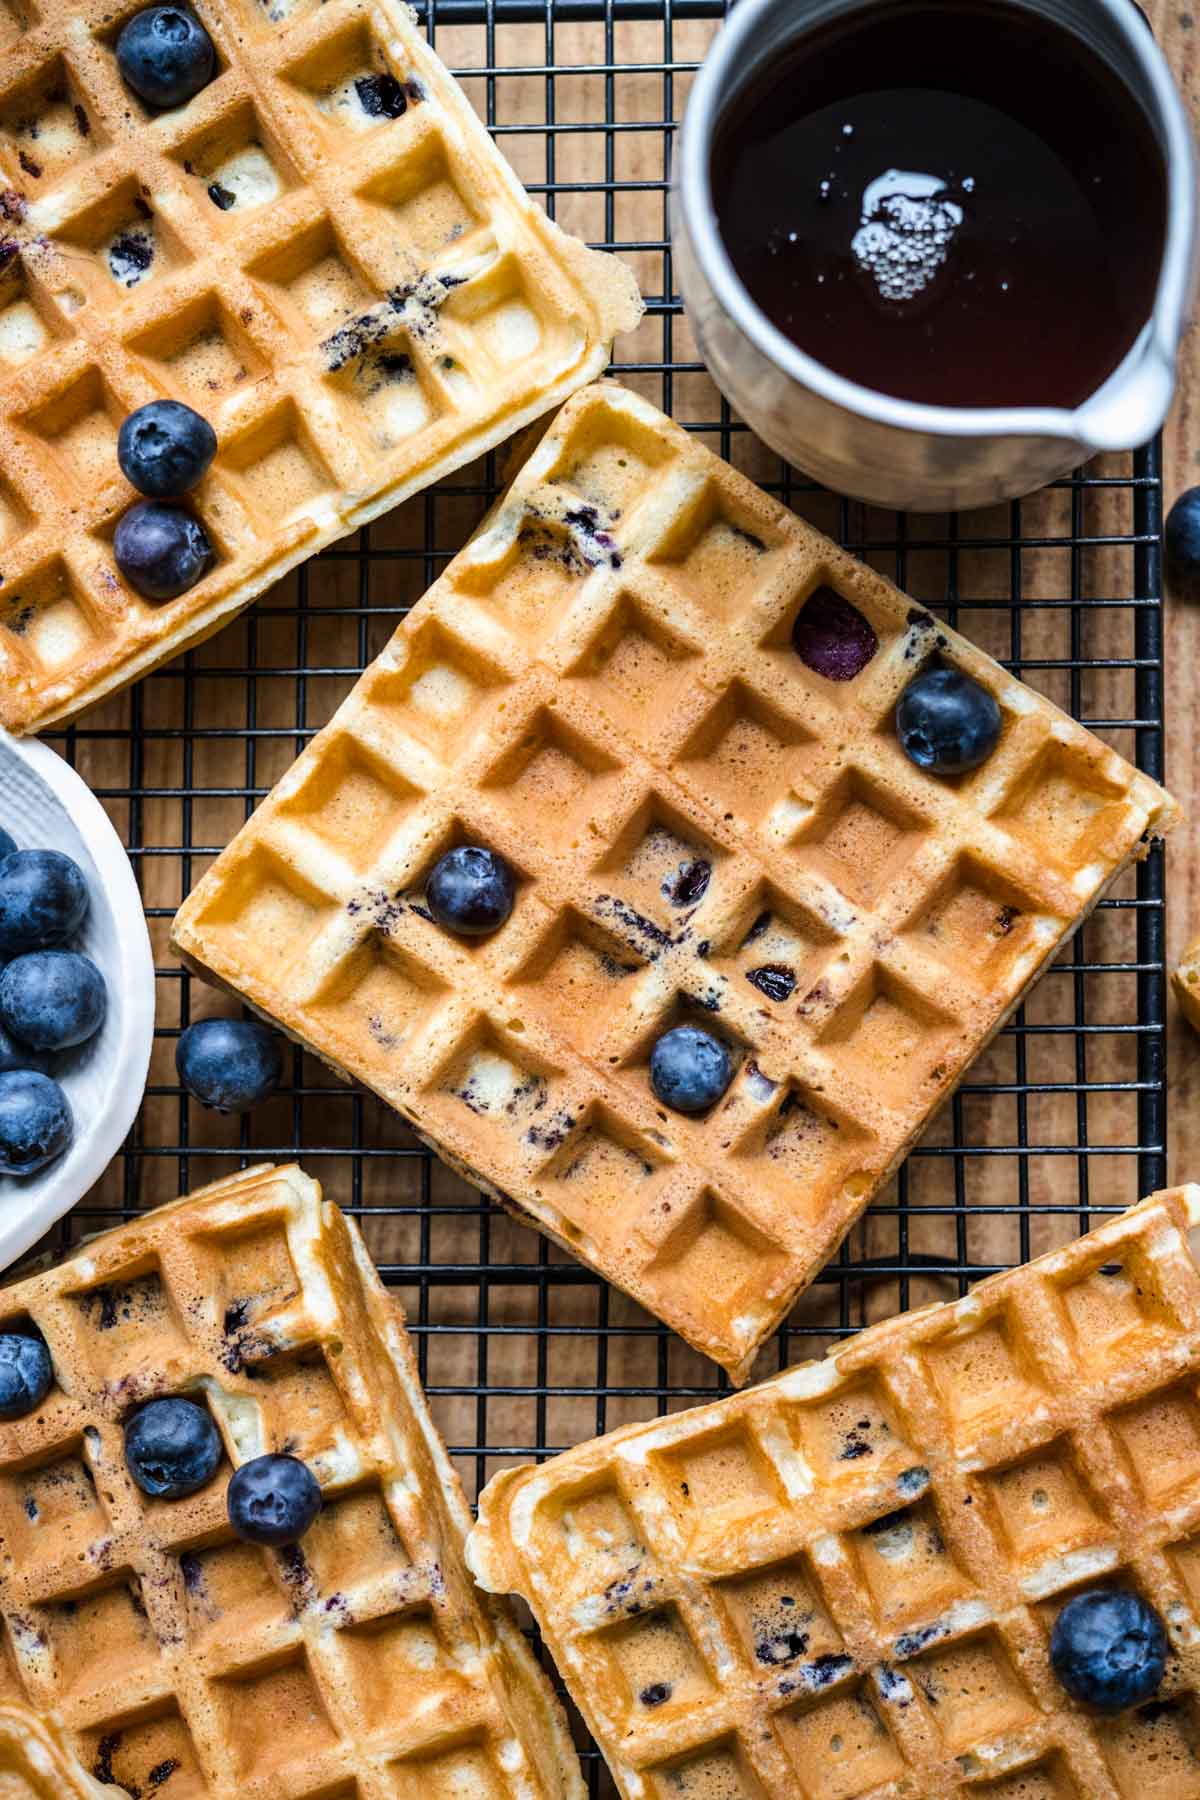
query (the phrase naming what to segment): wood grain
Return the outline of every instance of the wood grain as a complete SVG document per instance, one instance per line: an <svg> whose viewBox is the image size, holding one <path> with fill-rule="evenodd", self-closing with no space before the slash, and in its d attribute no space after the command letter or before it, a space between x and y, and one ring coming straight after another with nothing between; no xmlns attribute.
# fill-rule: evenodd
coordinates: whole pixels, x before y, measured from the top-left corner
<svg viewBox="0 0 1200 1800"><path fill-rule="evenodd" d="M1166 652L1166 772L1168 783L1185 808L1187 819L1172 841L1167 862L1167 922L1168 952L1172 965L1200 930L1200 874L1196 854L1200 798L1200 699L1196 678L1200 646L1200 594L1187 595L1169 589L1165 630ZM1200 1167L1200 1039L1185 1022L1172 998L1169 1043L1169 1176L1172 1181L1194 1179ZM1200 319L1194 319L1181 356L1178 393L1164 435L1165 506L1185 489L1200 482ZM1196 121L1200 118L1200 23L1186 0L1148 0L1147 11Z"/></svg>

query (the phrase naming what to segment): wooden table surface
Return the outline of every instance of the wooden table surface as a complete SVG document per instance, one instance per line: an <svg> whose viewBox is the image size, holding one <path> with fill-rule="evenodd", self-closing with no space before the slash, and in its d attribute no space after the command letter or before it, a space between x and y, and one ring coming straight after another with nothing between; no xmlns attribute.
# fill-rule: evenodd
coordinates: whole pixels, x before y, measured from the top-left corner
<svg viewBox="0 0 1200 1800"><path fill-rule="evenodd" d="M1196 857L1200 819L1200 700L1196 675L1200 646L1200 601L1169 593L1166 626L1166 781L1185 807L1187 819L1172 839L1167 860L1167 924L1170 961L1177 961L1185 945L1200 932L1200 871ZM1169 1053L1170 1179L1196 1178L1200 1168L1200 1038L1186 1025L1172 999ZM1164 437L1165 504L1187 487L1200 483L1200 319L1193 325L1181 360L1179 393ZM1200 120L1200 20L1189 8L1189 0L1148 0L1147 10L1196 118Z"/></svg>

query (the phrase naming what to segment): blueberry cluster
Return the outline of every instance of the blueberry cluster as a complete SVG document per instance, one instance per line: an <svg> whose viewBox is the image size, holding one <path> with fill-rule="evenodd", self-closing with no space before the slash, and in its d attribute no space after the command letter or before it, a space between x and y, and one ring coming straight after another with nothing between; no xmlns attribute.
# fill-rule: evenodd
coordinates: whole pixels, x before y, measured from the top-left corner
<svg viewBox="0 0 1200 1800"><path fill-rule="evenodd" d="M145 498L129 507L118 522L114 536L114 557L123 576L141 596L158 601L173 600L193 587L207 571L213 559L212 544L202 523L189 509L175 503L195 487L208 470L218 445L212 426L185 403L162 398L143 405L123 421L118 437L117 454L122 473Z"/></svg>
<svg viewBox="0 0 1200 1800"><path fill-rule="evenodd" d="M73 1119L67 1098L51 1071L59 1054L84 1045L99 1031L107 1012L107 992L103 974L89 956L65 946L83 924L90 903L86 880L75 860L50 849L18 849L8 833L0 830L0 1173L24 1177L44 1167L62 1152L72 1137Z"/></svg>
<svg viewBox="0 0 1200 1800"><path fill-rule="evenodd" d="M178 1395L149 1400L125 1422L125 1463L135 1485L152 1500L176 1501L196 1493L215 1477L222 1458L222 1439L206 1406ZM307 1465L288 1453L262 1454L239 1467L230 1479L227 1497L228 1516L235 1534L245 1541L276 1548L296 1543L313 1523L322 1505L320 1487ZM0 1422L25 1418L43 1403L55 1380L50 1350L34 1326L26 1330L0 1333Z"/></svg>
<svg viewBox="0 0 1200 1800"><path fill-rule="evenodd" d="M178 1500L196 1493L213 1479L221 1462L222 1442L212 1416L203 1405L176 1395L150 1401L136 1412L125 1426L125 1457L130 1476L141 1491L153 1499ZM230 1478L227 1495L228 1520L237 1536L248 1542L278 1548L296 1543L308 1530L321 1508L320 1486L306 1464L288 1453L262 1454L239 1467ZM3 1342L0 1338L0 1402L3 1397Z"/></svg>

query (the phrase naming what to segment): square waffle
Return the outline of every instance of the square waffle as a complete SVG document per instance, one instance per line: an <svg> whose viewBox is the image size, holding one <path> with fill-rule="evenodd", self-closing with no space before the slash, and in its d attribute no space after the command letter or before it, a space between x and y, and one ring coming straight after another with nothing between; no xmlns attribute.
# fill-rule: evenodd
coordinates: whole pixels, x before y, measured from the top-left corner
<svg viewBox="0 0 1200 1800"><path fill-rule="evenodd" d="M0 18L0 413L6 445L0 482L0 723L22 733L65 719L203 638L296 563L499 442L603 370L614 332L635 323L641 304L629 269L565 236L529 198L400 0L198 0L221 66L216 79L186 106L152 116L121 82L113 46L136 0L5 0ZM138 598L115 570L111 534L134 495L116 465L115 434L127 413L161 395L185 400L208 418L219 435L218 458L193 498L217 553L209 574L181 598L160 604Z"/></svg>
<svg viewBox="0 0 1200 1800"><path fill-rule="evenodd" d="M462 1560L470 1513L426 1407L398 1310L384 1292L356 1230L299 1169L258 1167L138 1219L90 1243L66 1263L4 1289L0 1309L5 1324L37 1325L51 1348L58 1383L35 1416L0 1426L0 1612L5 1626L0 1688L61 1722L72 1750L98 1781L164 1800L461 1800L583 1800L582 1780L560 1711L508 1612L476 1593ZM147 1397L183 1392L209 1405L224 1442L223 1468L205 1488L181 1502L146 1500L124 1465L123 1420ZM323 1510L299 1546L274 1552L237 1541L227 1523L225 1490L232 1467L271 1449L303 1457L323 1487Z"/></svg>
<svg viewBox="0 0 1200 1800"><path fill-rule="evenodd" d="M230 987L341 1071L375 1088L455 1167L629 1292L742 1381L754 1355L1048 959L1112 881L1175 817L1171 798L1076 723L767 496L632 393L600 384L570 401L479 533L414 609L356 689L206 875L177 914L173 943L194 969ZM949 780L920 772L899 749L892 721L898 692L936 657L967 671L997 696L1004 722L998 747L978 772ZM476 841L504 854L519 882L513 917L495 936L471 942L437 929L422 901L427 872L448 846ZM724 1037L738 1070L726 1097L706 1118L667 1114L650 1091L647 1059L662 1030L689 1019ZM790 644L797 613L832 592L853 604L878 641L857 678L838 682L810 672Z"/></svg>
<svg viewBox="0 0 1200 1800"><path fill-rule="evenodd" d="M1180 962L1172 973L1172 983L1177 1000L1183 1013L1194 1028L1200 1031L1200 939L1196 939L1186 949Z"/></svg>
<svg viewBox="0 0 1200 1800"><path fill-rule="evenodd" d="M485 1488L467 1559L485 1588L524 1594L626 1800L1188 1800L1200 1790L1200 1186L1159 1194L1066 1248L983 1282L962 1300L880 1322L820 1359L714 1405L618 1431L537 1466L506 1471ZM1141 1591L1163 1618L1172 1648L1160 1694L1143 1708L1103 1719L1072 1702L1049 1666L1049 1632L1066 1599L1096 1580Z"/></svg>

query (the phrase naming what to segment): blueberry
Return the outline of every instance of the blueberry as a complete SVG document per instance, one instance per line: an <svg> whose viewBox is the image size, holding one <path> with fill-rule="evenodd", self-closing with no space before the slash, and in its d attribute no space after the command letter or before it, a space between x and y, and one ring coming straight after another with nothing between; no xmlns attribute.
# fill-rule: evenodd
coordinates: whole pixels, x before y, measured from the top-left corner
<svg viewBox="0 0 1200 1800"><path fill-rule="evenodd" d="M129 507L118 523L114 536L114 553L118 568L138 594L159 601L173 599L192 588L206 572L212 560L212 546L203 526L191 513L178 506L158 500L144 500Z"/></svg>
<svg viewBox="0 0 1200 1800"><path fill-rule="evenodd" d="M446 929L464 936L484 935L494 931L506 922L512 912L515 898L515 883L511 869L503 858L489 850L478 846L466 845L454 849L442 856L433 868L426 887L426 901L435 920Z"/></svg>
<svg viewBox="0 0 1200 1800"><path fill-rule="evenodd" d="M136 95L152 108L163 109L181 106L212 81L217 67L213 44L203 24L188 6L160 5L146 8L134 15L123 28L117 40L116 57L121 76Z"/></svg>
<svg viewBox="0 0 1200 1800"><path fill-rule="evenodd" d="M135 1483L147 1495L169 1499L179 1499L197 1491L211 1479L220 1461L222 1448L219 1433L207 1409L183 1398L172 1397L150 1401L135 1414L125 1428L125 1452L127 1467Z"/></svg>
<svg viewBox="0 0 1200 1800"><path fill-rule="evenodd" d="M896 725L901 747L914 765L939 774L957 774L977 768L993 752L1001 730L1001 711L994 697L971 678L950 667L933 667L916 676L901 695L896 707Z"/></svg>
<svg viewBox="0 0 1200 1800"><path fill-rule="evenodd" d="M176 1068L183 1087L202 1105L222 1113L243 1113L268 1096L277 1087L283 1070L278 1037L260 1022L212 1018L191 1024L181 1033L176 1050Z"/></svg>
<svg viewBox="0 0 1200 1800"><path fill-rule="evenodd" d="M288 1454L266 1454L249 1461L236 1470L228 1487L228 1513L231 1526L239 1537L251 1543L279 1547L296 1543L308 1530L321 1508L320 1486L304 1462Z"/></svg>
<svg viewBox="0 0 1200 1800"><path fill-rule="evenodd" d="M82 1044L94 1036L104 1022L107 1009L107 992L103 975L90 957L74 951L53 950L33 952L15 959L0 974L0 1023L18 1039L38 1050L57 1050Z"/></svg>
<svg viewBox="0 0 1200 1800"><path fill-rule="evenodd" d="M0 1420L10 1421L26 1416L40 1406L53 1385L54 1373L48 1349L40 1337L12 1332L0 1333Z"/></svg>
<svg viewBox="0 0 1200 1800"><path fill-rule="evenodd" d="M160 500L178 498L197 485L212 462L217 446L216 435L208 421L187 405L172 399L159 399L146 404L125 418L119 430L117 448L118 462L128 481L144 495Z"/></svg>
<svg viewBox="0 0 1200 1800"><path fill-rule="evenodd" d="M1200 575L1200 485L1187 490L1178 497L1168 513L1164 533L1166 556L1173 573L1182 578L1194 578Z"/></svg>
<svg viewBox="0 0 1200 1800"><path fill-rule="evenodd" d="M17 848L15 841L7 831L0 827L0 863Z"/></svg>
<svg viewBox="0 0 1200 1800"><path fill-rule="evenodd" d="M1096 1589L1077 1596L1065 1605L1055 1621L1050 1646L1051 1663L1062 1685L1072 1697L1108 1713L1143 1704L1157 1691L1162 1679L1169 1646L1158 1614L1135 1592L1123 1589Z"/></svg>
<svg viewBox="0 0 1200 1800"><path fill-rule="evenodd" d="M73 1127L71 1111L65 1095L57 1082L35 1070L0 1072L0 1174L27 1175L44 1167L62 1152L70 1140Z"/></svg>
<svg viewBox="0 0 1200 1800"><path fill-rule="evenodd" d="M707 1110L726 1092L733 1075L732 1061L724 1044L711 1034L693 1026L680 1026L667 1031L654 1045L650 1058L650 1080L654 1093L666 1105L679 1112L693 1114Z"/></svg>
<svg viewBox="0 0 1200 1800"><path fill-rule="evenodd" d="M49 1054L24 1044L14 1037L0 1023L0 1072L5 1073L16 1070L35 1070L44 1074L49 1072L51 1061Z"/></svg>
<svg viewBox="0 0 1200 1800"><path fill-rule="evenodd" d="M86 881L78 865L68 855L52 850L29 849L11 852L0 865L0 955L12 956L61 944L80 926L88 910L89 897Z"/></svg>
<svg viewBox="0 0 1200 1800"><path fill-rule="evenodd" d="M878 648L878 638L871 624L861 612L832 588L822 585L812 593L801 608L793 624L792 645L801 661L816 673L831 681L844 682L856 678L872 659Z"/></svg>

